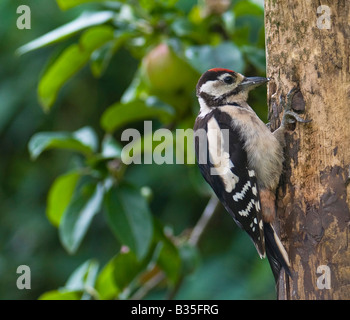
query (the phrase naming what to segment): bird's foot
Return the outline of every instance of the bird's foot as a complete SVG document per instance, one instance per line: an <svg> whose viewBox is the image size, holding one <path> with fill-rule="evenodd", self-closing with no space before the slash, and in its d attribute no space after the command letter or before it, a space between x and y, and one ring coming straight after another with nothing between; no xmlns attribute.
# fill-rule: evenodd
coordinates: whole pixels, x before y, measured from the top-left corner
<svg viewBox="0 0 350 320"><path fill-rule="evenodd" d="M298 91L299 93L299 88L297 87L293 87L288 93L285 100L281 97L280 98L280 104L283 108L284 111L281 125L284 127L288 125L289 124L294 124L297 122L304 123L308 123L312 121L311 119L305 119L301 118L295 111L294 112L292 106L293 98Z"/></svg>

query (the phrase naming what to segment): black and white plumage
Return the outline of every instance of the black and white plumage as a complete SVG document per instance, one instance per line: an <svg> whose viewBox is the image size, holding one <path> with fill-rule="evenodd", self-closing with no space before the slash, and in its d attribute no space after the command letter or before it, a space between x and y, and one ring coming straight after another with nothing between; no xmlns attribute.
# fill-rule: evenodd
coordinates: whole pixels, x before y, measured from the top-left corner
<svg viewBox="0 0 350 320"><path fill-rule="evenodd" d="M259 77L247 78L240 74L227 69L216 68L208 71L202 75L197 85L197 95L200 105L200 111L195 123L195 146L197 161L201 172L206 181L210 185L225 208L230 214L239 227L246 231L252 240L261 258L267 255L276 281L283 267L290 276L288 256L272 225L275 214L275 193L282 170L284 137L284 126L272 133L247 103L248 94L251 89L268 81L268 79Z"/></svg>

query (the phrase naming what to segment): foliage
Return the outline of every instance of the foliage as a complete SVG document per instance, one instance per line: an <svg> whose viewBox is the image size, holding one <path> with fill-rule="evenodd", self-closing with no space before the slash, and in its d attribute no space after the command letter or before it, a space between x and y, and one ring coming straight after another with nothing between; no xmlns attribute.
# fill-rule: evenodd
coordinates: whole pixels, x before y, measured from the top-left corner
<svg viewBox="0 0 350 320"><path fill-rule="evenodd" d="M187 229L193 226L210 194L192 161L183 165L126 165L122 160L124 142L121 135L126 128L136 128L143 131L143 120L152 120L153 130L167 128L173 131L192 127L198 108L194 90L196 82L203 71L215 67L233 68L239 72L263 74L265 69L263 18L263 7L261 1L233 1L231 6L218 12L205 1L175 0L140 1L56 0L60 8L72 13L71 21L20 47L16 52L27 57L31 51L46 52L46 47L57 47L41 75L37 89L38 100L45 114L53 113L57 117L66 111L63 101L70 101L71 115L81 118L80 125L63 126L64 130L46 130L33 134L28 143L28 149L32 160L39 161L51 149L66 149L66 171L56 177L48 191L46 211L48 220L57 228L60 242L68 253L75 254L82 250L91 229L100 230L102 221L96 218L103 216L103 234L109 229L116 239L111 250L115 254L103 258L103 263L87 254L88 259L73 272L64 286L41 294L39 299L125 299L139 296L152 280L159 278L158 289L151 293L145 292L150 297L164 297L175 294L182 283L179 296L185 298L189 288L198 288L198 298L226 298L222 295L200 295L201 286L192 283L189 275L195 272L209 273L212 268L211 279L220 279L221 264L236 258L235 272L244 274L244 263L236 260L246 252L236 244L231 246L233 251L226 257L219 248L210 249L210 240L203 240L203 248L191 244ZM101 104L96 101L92 104L89 117L84 118L75 100L65 100L76 82L91 75L103 84L102 92L109 94L108 106L100 113ZM146 133L131 143L135 153L139 144L144 158L151 152L161 157L167 147L162 139L152 142L149 150L145 143L150 133ZM258 113L264 115L265 106L259 91L253 99ZM200 257L211 250L215 253L211 265L199 264ZM249 286L256 286L246 281L246 288L233 292L236 298L249 297ZM94 241L99 251L108 243L103 237L96 237ZM266 274L266 270L252 263L251 274ZM79 88L75 95L90 96L88 86ZM193 160L193 151L183 143L184 150ZM250 246L249 240L243 237L240 242ZM257 282L274 281L268 276ZM223 291L229 296L227 285L222 284ZM241 282L240 277L232 275L234 282ZM51 152L56 157L62 156L59 151ZM265 289L259 288L257 295L265 293ZM257 259L252 248L252 260ZM190 220L186 220L185 213L189 214ZM90 75L85 71L90 68ZM115 89L119 94L112 94Z"/></svg>

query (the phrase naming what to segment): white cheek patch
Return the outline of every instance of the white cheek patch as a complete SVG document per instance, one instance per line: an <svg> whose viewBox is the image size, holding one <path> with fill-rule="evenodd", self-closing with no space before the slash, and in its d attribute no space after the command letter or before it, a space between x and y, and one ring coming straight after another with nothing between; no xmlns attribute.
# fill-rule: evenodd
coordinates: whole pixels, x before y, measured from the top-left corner
<svg viewBox="0 0 350 320"><path fill-rule="evenodd" d="M221 86L220 83L220 81L216 80L214 81L208 81L201 86L200 91L210 95L216 98L218 98L233 90L235 86L236 85L225 85L223 82Z"/></svg>

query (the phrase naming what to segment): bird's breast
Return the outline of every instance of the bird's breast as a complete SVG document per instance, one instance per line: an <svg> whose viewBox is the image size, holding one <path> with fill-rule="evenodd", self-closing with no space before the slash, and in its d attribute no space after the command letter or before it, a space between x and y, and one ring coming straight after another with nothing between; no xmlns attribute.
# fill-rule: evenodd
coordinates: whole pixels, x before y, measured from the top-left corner
<svg viewBox="0 0 350 320"><path fill-rule="evenodd" d="M244 143L244 148L247 153L248 163L248 167L255 170L258 181L259 187L266 187L273 190L277 187L282 170L283 156L283 148L267 127L255 113L252 109L229 106L225 106L219 109L229 114L232 119L232 127L239 132L241 138Z"/></svg>

